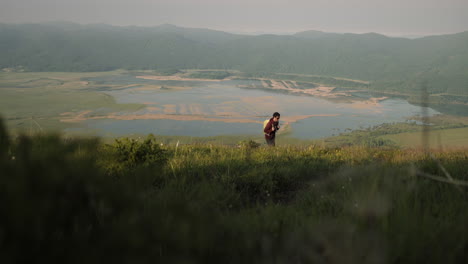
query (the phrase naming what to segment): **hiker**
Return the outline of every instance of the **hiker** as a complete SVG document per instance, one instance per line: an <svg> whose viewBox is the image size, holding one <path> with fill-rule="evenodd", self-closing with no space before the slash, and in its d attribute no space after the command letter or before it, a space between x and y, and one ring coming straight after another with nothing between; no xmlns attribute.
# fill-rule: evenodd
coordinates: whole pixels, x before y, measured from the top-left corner
<svg viewBox="0 0 468 264"><path fill-rule="evenodd" d="M275 136L276 132L280 129L279 123L280 115L277 111L273 115L273 116L264 126L265 139L268 146L275 146Z"/></svg>

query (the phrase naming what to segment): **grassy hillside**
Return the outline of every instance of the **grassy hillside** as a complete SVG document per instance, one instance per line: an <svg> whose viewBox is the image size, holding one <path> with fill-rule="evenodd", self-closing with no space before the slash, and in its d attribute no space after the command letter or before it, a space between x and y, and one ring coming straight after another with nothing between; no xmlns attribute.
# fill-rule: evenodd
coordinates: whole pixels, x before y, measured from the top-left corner
<svg viewBox="0 0 468 264"><path fill-rule="evenodd" d="M427 143L434 147L449 148L457 148L464 147L468 146L468 128L459 128L431 131L428 136ZM386 140L390 140L394 142L399 146L416 148L417 147L423 147L424 143L421 137L421 132L409 132L405 133L401 133L392 135L387 135L380 138Z"/></svg>
<svg viewBox="0 0 468 264"><path fill-rule="evenodd" d="M14 25L0 24L0 67L9 70L25 69L31 71L103 71L117 69L151 69L155 70L176 69L211 69L238 70L252 74L273 73L284 73L307 74L362 80L369 83L366 88L378 91L395 92L420 95L421 82L426 81L429 92L451 96L468 94L468 32L450 35L429 37L413 40L401 38L392 38L372 33L366 34L334 34L311 32L305 32L290 36L265 35L257 36L245 36L204 29L186 29L168 25L152 28L128 27L117 27L102 25L85 26L69 24L63 25ZM467 103L465 97L462 102Z"/></svg>
<svg viewBox="0 0 468 264"><path fill-rule="evenodd" d="M427 121L430 125L425 128L421 123L424 119L420 117L412 117L413 122L393 123L387 123L364 129L356 130L320 140L315 142L322 141L324 145L331 147L354 146L360 146L381 147L385 146L392 147L415 148L421 148L425 145L432 148L439 149L455 149L460 148L464 149L468 148L468 141L466 136L468 131L468 117L461 117L445 115L436 115L429 118Z"/></svg>
<svg viewBox="0 0 468 264"><path fill-rule="evenodd" d="M0 125L0 235L0 258L3 263L34 262L63 262L100 263L107 261L123 263L148 262L175 263L377 263L467 263L468 235L468 196L466 182L468 178L468 158L466 150L433 152L432 157L418 150L383 149L358 147L350 148L324 148L315 146L264 148L251 144L234 147L207 144L197 145L161 145L152 137L138 140L120 139L111 144L103 144L97 139L66 139L51 135L11 138Z"/></svg>

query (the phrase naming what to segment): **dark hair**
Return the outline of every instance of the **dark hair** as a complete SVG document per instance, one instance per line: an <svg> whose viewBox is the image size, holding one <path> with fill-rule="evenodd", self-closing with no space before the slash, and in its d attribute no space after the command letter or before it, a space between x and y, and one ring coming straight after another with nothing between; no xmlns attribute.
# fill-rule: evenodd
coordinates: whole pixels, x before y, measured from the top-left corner
<svg viewBox="0 0 468 264"><path fill-rule="evenodd" d="M274 112L276 113L273 113L273 117L280 117L280 114L278 112Z"/></svg>

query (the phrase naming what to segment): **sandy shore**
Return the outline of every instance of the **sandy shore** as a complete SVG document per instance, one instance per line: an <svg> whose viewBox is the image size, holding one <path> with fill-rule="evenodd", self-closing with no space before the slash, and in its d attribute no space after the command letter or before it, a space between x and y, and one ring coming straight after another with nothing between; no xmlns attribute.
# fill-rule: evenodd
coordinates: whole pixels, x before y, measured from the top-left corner
<svg viewBox="0 0 468 264"><path fill-rule="evenodd" d="M380 106L380 102L388 98L389 97L379 97L377 98L371 98L367 100L361 101L354 101L351 103L351 107L357 109L373 109L374 111L378 111L378 109L376 107Z"/></svg>
<svg viewBox="0 0 468 264"><path fill-rule="evenodd" d="M336 87L324 86L320 86L313 88L306 88L302 89L298 86L297 82L291 81L281 81L270 79L266 79L260 78L257 80L261 81L262 88L285 91L295 94L301 94L324 98L335 99L351 97L353 92L357 92L359 90L338 91L340 92L335 91ZM351 105L352 108L361 109L369 109L380 105L380 102L388 98L389 97L377 97L375 98L371 98L367 100L361 100L351 99L348 101ZM251 88L256 88L251 86L240 86L238 87Z"/></svg>
<svg viewBox="0 0 468 264"><path fill-rule="evenodd" d="M270 79L264 79L260 78L258 79L261 83L263 88L286 91L291 93L312 95L313 96L319 97L334 98L346 96L350 96L350 94L345 92L334 92L335 87L321 86L313 88L309 88L305 89L300 88L296 81L282 81ZM253 88L251 87L245 86L245 88ZM239 87L244 87L243 85Z"/></svg>
<svg viewBox="0 0 468 264"><path fill-rule="evenodd" d="M68 112L60 115L65 117L60 120L62 122L82 122L88 120L108 119L121 120L159 120L164 119L182 121L210 121L214 122L237 123L257 123L262 124L265 118L266 119L270 117L264 117L260 121L258 116L245 116L239 115L225 116L195 115L173 114L130 114L124 115L118 114L114 114L98 116L91 116L92 111L84 111L76 114ZM306 115L286 116L282 117L282 123L293 123L297 121L314 117L328 117L339 116L339 114L319 114L317 115Z"/></svg>
<svg viewBox="0 0 468 264"><path fill-rule="evenodd" d="M206 79L192 78L188 78L177 76L159 76L150 75L146 76L136 76L136 78L152 80L157 80L166 81L170 80L177 81L204 81L218 82L226 80L227 79L220 79L222 80L214 79Z"/></svg>

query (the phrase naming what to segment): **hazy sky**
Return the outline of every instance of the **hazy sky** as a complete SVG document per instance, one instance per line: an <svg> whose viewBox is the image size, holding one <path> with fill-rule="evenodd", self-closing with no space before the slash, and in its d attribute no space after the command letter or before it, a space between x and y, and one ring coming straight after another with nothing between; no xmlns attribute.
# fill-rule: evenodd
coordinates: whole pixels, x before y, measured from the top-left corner
<svg viewBox="0 0 468 264"><path fill-rule="evenodd" d="M31 23L62 20L85 24L92 23L103 23L115 25L123 25L154 26L166 23L187 27L200 27L235 32L263 32L278 33L295 32L312 29L330 32L352 32L357 33L374 32L392 35L426 35L452 33L468 31L468 0L0 0L0 22L9 23Z"/></svg>

